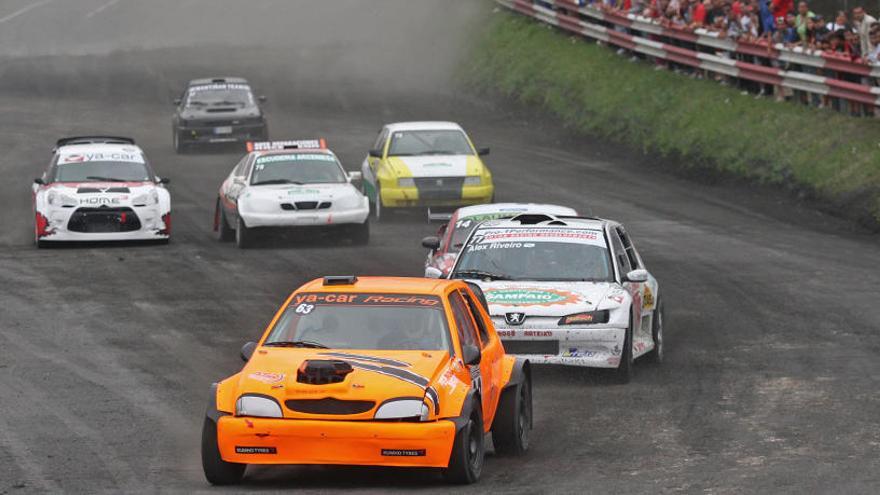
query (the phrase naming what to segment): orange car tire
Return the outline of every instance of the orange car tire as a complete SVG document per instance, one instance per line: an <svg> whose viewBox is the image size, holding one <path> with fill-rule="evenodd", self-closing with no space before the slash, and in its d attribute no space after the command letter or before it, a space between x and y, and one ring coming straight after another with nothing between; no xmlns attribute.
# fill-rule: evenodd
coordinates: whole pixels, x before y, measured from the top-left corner
<svg viewBox="0 0 880 495"><path fill-rule="evenodd" d="M501 395L492 429L492 437L496 453L502 455L520 455L525 453L529 447L530 433L532 426L532 409L531 382L527 379L513 386L506 388Z"/></svg>
<svg viewBox="0 0 880 495"><path fill-rule="evenodd" d="M239 483L242 479L246 468L245 464L232 463L224 461L220 455L217 437L217 423L207 416L204 421L202 435L201 455L204 474L208 482L214 485L231 485Z"/></svg>
<svg viewBox="0 0 880 495"><path fill-rule="evenodd" d="M474 410L466 422L456 435L453 446L448 467L443 470L443 476L449 482L457 484L472 484L478 481L481 475L484 461L485 449L483 422L479 410Z"/></svg>

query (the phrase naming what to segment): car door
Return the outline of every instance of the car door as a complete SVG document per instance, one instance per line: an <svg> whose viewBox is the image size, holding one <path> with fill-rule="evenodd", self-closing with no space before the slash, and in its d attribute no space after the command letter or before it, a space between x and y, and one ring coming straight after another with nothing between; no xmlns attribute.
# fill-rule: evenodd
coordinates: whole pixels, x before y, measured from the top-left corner
<svg viewBox="0 0 880 495"><path fill-rule="evenodd" d="M481 343L478 337L477 327L472 314L461 291L455 290L449 294L449 300L455 321L460 344L462 349L467 345L474 345L482 350ZM479 365L467 365L471 377L472 387L480 393L483 418L491 418L494 411L491 389L484 389L484 385L490 385L492 381L492 369L491 362L483 360L485 353L481 352L481 361Z"/></svg>
<svg viewBox="0 0 880 495"><path fill-rule="evenodd" d="M249 155L244 157L240 163L234 170L230 178L228 186L225 192L225 199L224 203L227 207L230 218L237 218L238 214L237 202L247 185L247 178L249 175L252 161Z"/></svg>
<svg viewBox="0 0 880 495"><path fill-rule="evenodd" d="M657 304L658 284L655 278L650 273L646 282L639 284L641 299L642 326L640 330L643 338L649 342L653 341L651 326L655 309ZM616 229L632 269L642 269L647 270L630 237L622 225L618 225Z"/></svg>
<svg viewBox="0 0 880 495"><path fill-rule="evenodd" d="M615 263L618 268L619 277L625 290L632 296L632 307L634 338L634 342L636 341L642 325L643 307L643 283L638 283L625 281L626 275L634 269L627 254L617 229L612 226L609 230L609 235L612 244Z"/></svg>
<svg viewBox="0 0 880 495"><path fill-rule="evenodd" d="M373 157L368 154L362 165L362 171L364 188L364 192L372 202L376 202L376 192L378 188L378 182L377 175L382 159L381 157ZM388 128L383 128L380 132L371 150L377 149L383 151L383 156L386 147L388 136Z"/></svg>
<svg viewBox="0 0 880 495"><path fill-rule="evenodd" d="M485 397L484 404L484 417L487 422L489 418L494 418L501 391L499 382L503 372L503 361L504 351L503 346L496 333L492 329L492 322L487 310L487 305L482 303L479 296L468 290L461 290L462 294L475 322L482 352L481 369ZM471 287L475 287L479 290L478 286L467 284Z"/></svg>

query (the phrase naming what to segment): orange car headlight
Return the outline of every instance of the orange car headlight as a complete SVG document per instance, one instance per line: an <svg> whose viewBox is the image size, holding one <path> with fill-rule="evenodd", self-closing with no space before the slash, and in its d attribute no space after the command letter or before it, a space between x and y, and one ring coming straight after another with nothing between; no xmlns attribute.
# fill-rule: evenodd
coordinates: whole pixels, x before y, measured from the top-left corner
<svg viewBox="0 0 880 495"><path fill-rule="evenodd" d="M277 401L273 398L261 395L243 395L236 401L236 416L266 417L269 418L282 418L283 416L281 408Z"/></svg>
<svg viewBox="0 0 880 495"><path fill-rule="evenodd" d="M429 408L424 402L413 398L405 398L403 399L395 399L384 402L377 410L374 415L374 419L417 419L420 421L427 421L429 417Z"/></svg>

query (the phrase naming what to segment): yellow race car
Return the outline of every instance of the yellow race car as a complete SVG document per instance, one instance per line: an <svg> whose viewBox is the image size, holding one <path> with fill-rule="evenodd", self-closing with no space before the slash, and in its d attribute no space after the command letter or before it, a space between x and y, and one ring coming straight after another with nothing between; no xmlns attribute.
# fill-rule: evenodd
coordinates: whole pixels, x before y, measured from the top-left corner
<svg viewBox="0 0 880 495"><path fill-rule="evenodd" d="M380 219L385 208L430 207L445 207L452 208L493 202L494 188L491 171L485 166L480 157L490 153L488 148L477 149L465 132L458 124L447 122L408 122L389 124L383 127L376 141L362 165L364 191L370 200L374 218Z"/></svg>

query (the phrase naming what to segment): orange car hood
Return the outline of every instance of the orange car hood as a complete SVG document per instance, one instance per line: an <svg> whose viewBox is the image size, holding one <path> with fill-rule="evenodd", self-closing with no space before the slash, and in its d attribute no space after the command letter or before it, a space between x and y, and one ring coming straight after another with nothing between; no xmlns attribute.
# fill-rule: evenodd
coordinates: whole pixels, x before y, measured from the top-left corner
<svg viewBox="0 0 880 495"><path fill-rule="evenodd" d="M279 348L259 348L239 375L238 394L260 394L272 396L283 406L290 400L314 400L330 398L346 401L370 401L375 406L362 413L341 415L327 414L311 414L294 411L289 407L282 407L285 417L319 419L371 419L376 408L386 400L405 397L424 398L427 393L429 405L438 400L436 391L432 385L437 377L444 371L450 360L447 351L373 351ZM305 360L334 360L347 362L354 370L339 384L315 385L298 382L298 370Z"/></svg>

